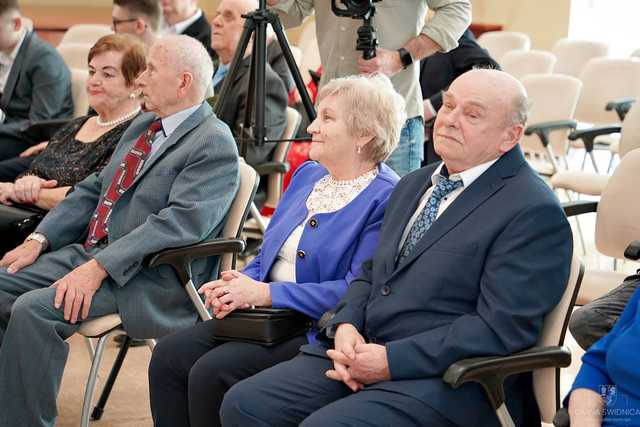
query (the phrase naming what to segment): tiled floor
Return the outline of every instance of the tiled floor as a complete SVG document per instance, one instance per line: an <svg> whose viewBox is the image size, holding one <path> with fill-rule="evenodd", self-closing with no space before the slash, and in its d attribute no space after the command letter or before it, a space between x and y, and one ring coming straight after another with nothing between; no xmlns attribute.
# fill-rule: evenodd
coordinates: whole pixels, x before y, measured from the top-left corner
<svg viewBox="0 0 640 427"><path fill-rule="evenodd" d="M104 426L152 426L148 406L148 395L146 371L150 354L147 348L134 348L130 352L113 392L113 396L101 421L92 423L95 427ZM60 415L58 424L60 427L77 426L79 420L82 396L89 366L89 362L85 345L79 337L75 337L70 340L70 358L63 382L59 400ZM587 268L612 268L612 259L599 255L595 249L594 240L595 215L589 214L580 219L587 247L586 255L582 257ZM565 344L572 350L573 362L569 368L562 370L562 389L566 392L579 368L582 351L569 334ZM115 346L111 346L108 350L102 370L102 378L106 377L111 362L115 356ZM627 262L618 264L618 269L629 272L634 271L637 266L633 263ZM598 162L605 169L609 159L608 152L598 153ZM570 162L579 164L582 156L575 154L570 157ZM576 238L575 247L577 251L581 251L580 245Z"/></svg>

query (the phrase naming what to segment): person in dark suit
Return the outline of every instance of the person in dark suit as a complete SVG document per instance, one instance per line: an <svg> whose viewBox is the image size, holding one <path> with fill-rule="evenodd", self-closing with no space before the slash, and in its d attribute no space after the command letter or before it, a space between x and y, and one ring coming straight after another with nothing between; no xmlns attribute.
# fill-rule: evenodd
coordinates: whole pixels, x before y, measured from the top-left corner
<svg viewBox="0 0 640 427"><path fill-rule="evenodd" d="M162 37L150 50L146 70L136 79L147 113L136 118L124 133L109 162L99 174L92 174L76 185L75 190L46 215L37 228L24 243L0 259L0 426L53 427L57 413L55 402L68 352L65 340L76 332L84 320L115 313L120 315L127 334L134 338L159 337L196 323L197 313L170 267L149 268L144 266L145 257L166 248L189 245L218 235L239 184L239 162L235 144L227 126L214 115L204 98L213 70L209 55L199 42L182 35ZM200 284L215 274L214 258L193 263L193 275Z"/></svg>
<svg viewBox="0 0 640 427"><path fill-rule="evenodd" d="M220 62L213 79L214 93L219 93L222 87L241 35L244 23L242 15L254 10L257 5L257 0L222 0L218 6L216 16L212 21L213 31L212 46L218 54ZM265 116L266 138L271 140L281 138L286 126L286 110L288 98L287 91L282 80L267 63L265 69ZM251 55L248 49L234 78L230 91L229 99L225 101L224 108L218 112L219 118L229 125L235 137L239 140L240 134L240 126L244 121L247 95L249 86ZM260 147L249 143L245 159L248 164L253 166L267 161L275 147L275 143L267 143Z"/></svg>
<svg viewBox="0 0 640 427"><path fill-rule="evenodd" d="M425 167L402 178L389 198L378 245L372 260L364 262L361 276L354 281L319 335L322 345L305 345L298 356L236 384L226 394L220 414L224 426L302 426L427 425L431 427L498 426L498 422L480 386L471 383L454 390L440 379L449 365L460 359L477 356L513 354L536 344L546 314L558 303L567 283L572 252L571 229L556 197L526 162L518 145L526 122L527 98L522 85L508 74L493 70L473 70L457 78L446 93L435 123L436 148L444 163ZM527 376L518 376L505 384L508 408L519 426L523 419L523 407L532 392Z"/></svg>
<svg viewBox="0 0 640 427"><path fill-rule="evenodd" d="M161 4L164 18L163 34L183 34L196 39L202 43L210 55L215 65L217 61L217 57L211 46L211 27L202 9L198 8L198 4L197 0L161 0Z"/></svg>
<svg viewBox="0 0 640 427"><path fill-rule="evenodd" d="M448 52L439 52L425 58L420 63L420 83L423 100L425 123L425 141L423 166L442 160L434 151L432 130L433 120L442 103L442 94L458 76L474 68L490 68L499 70L500 66L490 55L487 50L478 45L472 32L468 28L459 39L457 47Z"/></svg>
<svg viewBox="0 0 640 427"><path fill-rule="evenodd" d="M43 41L33 32L24 27L17 0L0 0L0 7L0 142L0 161L16 157L36 142L31 139L26 131L31 121L71 117L73 113L70 73L61 57L53 47Z"/></svg>

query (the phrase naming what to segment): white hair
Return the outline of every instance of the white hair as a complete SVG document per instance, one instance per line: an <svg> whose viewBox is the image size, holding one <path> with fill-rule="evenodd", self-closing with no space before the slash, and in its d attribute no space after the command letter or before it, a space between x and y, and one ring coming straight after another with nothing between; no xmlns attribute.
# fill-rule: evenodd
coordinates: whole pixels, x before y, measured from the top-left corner
<svg viewBox="0 0 640 427"><path fill-rule="evenodd" d="M353 136L373 135L373 141L364 147L364 152L373 162L378 163L383 161L388 157L398 144L402 128L406 120L405 101L395 90L389 78L382 74L377 73L369 76L357 75L333 79L320 90L318 100L331 96L339 98L346 111L346 119L349 124L349 130Z"/></svg>
<svg viewBox="0 0 640 427"><path fill-rule="evenodd" d="M165 49L169 62L172 63L177 71L188 71L193 77L193 82L194 88L198 91L198 95L203 98L208 88L211 84L213 76L213 64L210 55L202 44L197 40L191 37L183 35L170 35L162 37L157 43Z"/></svg>

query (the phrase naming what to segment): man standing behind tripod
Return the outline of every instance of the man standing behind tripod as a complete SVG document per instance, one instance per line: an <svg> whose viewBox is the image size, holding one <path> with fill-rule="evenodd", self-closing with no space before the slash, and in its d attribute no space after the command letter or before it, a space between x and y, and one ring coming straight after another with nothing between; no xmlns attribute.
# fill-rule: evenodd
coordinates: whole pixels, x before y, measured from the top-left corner
<svg viewBox="0 0 640 427"><path fill-rule="evenodd" d="M333 78L354 74L380 72L390 76L395 89L405 98L408 119L402 131L399 145L386 162L401 176L419 168L423 155L423 115L422 98L419 83L418 60L440 51L449 51L457 46L457 41L470 23L471 9L469 0L384 0L374 3L376 11L372 21L379 43L375 57L369 60L362 59L361 53L356 51L357 31L362 21L333 15L330 0L266 0L279 14L285 27L294 27L315 10L316 30L323 71L320 87ZM434 15L430 22L425 24L427 8L433 9ZM341 9L345 0L331 0L340 3Z"/></svg>

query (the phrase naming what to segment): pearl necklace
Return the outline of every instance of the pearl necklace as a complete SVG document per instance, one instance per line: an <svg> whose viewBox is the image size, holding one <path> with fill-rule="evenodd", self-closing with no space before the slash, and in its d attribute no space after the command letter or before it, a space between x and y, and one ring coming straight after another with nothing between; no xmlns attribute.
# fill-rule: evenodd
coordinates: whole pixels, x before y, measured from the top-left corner
<svg viewBox="0 0 640 427"><path fill-rule="evenodd" d="M109 121L102 121L99 115L97 116L96 123L98 126L107 127L113 126L119 124L128 120L132 118L140 112L141 108L138 106L136 109L128 113L123 116L113 120Z"/></svg>

